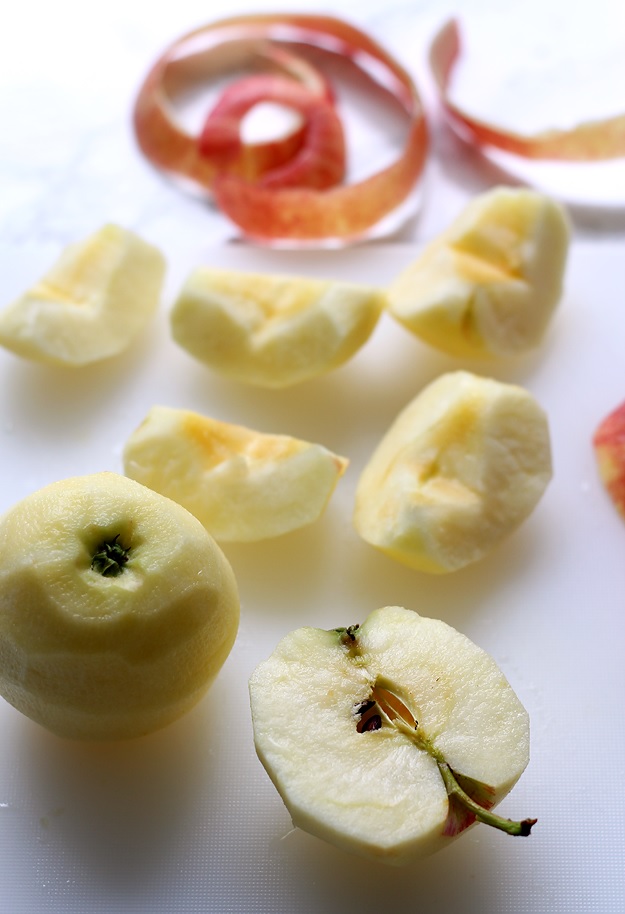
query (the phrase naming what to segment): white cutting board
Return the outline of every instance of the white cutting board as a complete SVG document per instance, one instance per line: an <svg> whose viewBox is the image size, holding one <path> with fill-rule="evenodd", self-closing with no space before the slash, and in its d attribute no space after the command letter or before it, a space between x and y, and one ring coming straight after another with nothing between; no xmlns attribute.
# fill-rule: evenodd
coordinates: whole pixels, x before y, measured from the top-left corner
<svg viewBox="0 0 625 914"><path fill-rule="evenodd" d="M384 316L370 341L348 366L289 391L265 392L220 379L177 348L169 336L166 314L186 271L202 262L243 269L333 276L384 284L417 253L410 245L370 245L342 252L310 253L259 251L231 244L218 250L183 248L173 235L159 239L171 264L162 312L139 346L122 358L78 372L42 368L0 351L0 510L55 478L107 469L120 471L122 444L154 403L187 407L231 421L318 441L352 460L323 519L308 529L265 543L225 548L239 580L243 613L237 644L207 698L183 720L150 738L107 747L78 745L56 739L0 701L0 914L132 914L343 914L347 911L435 914L621 914L625 908L625 528L598 481L590 441L598 421L625 397L625 258L622 244L577 243L572 250L565 296L542 349L529 360L498 366L456 361L433 352ZM493 654L529 711L532 723L532 762L499 811L510 817L539 817L530 839L514 839L480 825L434 857L399 871L358 860L292 828L287 811L254 754L247 694L247 676L288 630L306 624L328 628L361 621L374 607L397 603L452 624ZM556 474L541 504L523 527L484 562L451 576L430 578L396 564L361 542L350 526L355 481L371 450L400 408L436 375L460 366L526 385L549 412ZM3 299L7 301L28 286L59 252L52 244L0 248Z"/></svg>

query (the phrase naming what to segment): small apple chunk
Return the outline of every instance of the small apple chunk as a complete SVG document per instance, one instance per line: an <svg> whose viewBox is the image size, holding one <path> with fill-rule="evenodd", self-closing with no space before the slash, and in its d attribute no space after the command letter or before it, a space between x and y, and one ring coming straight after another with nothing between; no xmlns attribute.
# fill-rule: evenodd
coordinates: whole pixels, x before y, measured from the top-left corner
<svg viewBox="0 0 625 914"><path fill-rule="evenodd" d="M597 428L593 437L593 445L601 479L616 508L625 520L625 401L605 417Z"/></svg>
<svg viewBox="0 0 625 914"><path fill-rule="evenodd" d="M79 367L117 355L126 350L157 310L165 271L165 260L160 252L135 234L116 225L106 225L88 238L65 248L57 262L39 282L0 313L0 344L22 357L53 365Z"/></svg>
<svg viewBox="0 0 625 914"><path fill-rule="evenodd" d="M125 446L123 457L125 474L180 503L198 518L216 540L223 542L250 542L281 535L312 523L321 516L348 461L320 445L284 435L265 434L245 427L216 420L188 410L157 406L152 408L143 422L130 437Z"/></svg>
<svg viewBox="0 0 625 914"><path fill-rule="evenodd" d="M561 295L570 234L568 219L562 206L544 195L526 189L496 188L471 201L451 227L427 246L419 258L392 282L388 290L389 311L397 320L427 343L455 357L508 357L526 352L540 345Z"/></svg>
<svg viewBox="0 0 625 914"><path fill-rule="evenodd" d="M140 736L167 725L191 708L205 693L225 661L235 641L240 616L237 584L227 559L197 519L178 504L121 475L105 472L59 481L32 493L8 511L0 521L0 694L19 711L60 736L85 740L109 740Z"/></svg>
<svg viewBox="0 0 625 914"><path fill-rule="evenodd" d="M420 571L439 573L455 571L480 559L527 518L540 499L552 475L549 428L546 415L534 398L522 388L460 371L441 376L425 388L398 416L369 460L358 481L353 524L361 537L393 558Z"/></svg>
<svg viewBox="0 0 625 914"><path fill-rule="evenodd" d="M492 657L443 621L425 618L401 607L389 606L372 612L362 625L328 631L309 627L290 632L252 674L249 685L256 752L287 806L295 825L343 849L389 864L403 864L443 848L477 819L513 835L528 835L536 820L510 821L489 811L512 789L529 761L529 723L527 713Z"/></svg>
<svg viewBox="0 0 625 914"><path fill-rule="evenodd" d="M383 294L375 288L345 282L288 276L249 274L210 268L198 268L188 278L171 312L171 326L174 339L193 356L213 369L239 381L267 388L287 387L332 370L350 359L368 339L377 323L385 302Z"/></svg>

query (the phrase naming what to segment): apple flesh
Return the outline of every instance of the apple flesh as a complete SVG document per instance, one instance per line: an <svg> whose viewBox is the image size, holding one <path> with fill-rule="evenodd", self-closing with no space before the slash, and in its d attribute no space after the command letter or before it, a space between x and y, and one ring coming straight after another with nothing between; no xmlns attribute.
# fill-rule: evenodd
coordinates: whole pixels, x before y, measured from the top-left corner
<svg viewBox="0 0 625 914"><path fill-rule="evenodd" d="M57 262L39 282L0 313L0 344L22 357L53 365L78 367L117 355L126 350L144 328L157 310L165 272L165 261L160 251L135 234L116 225L106 225L88 238L65 248Z"/></svg>
<svg viewBox="0 0 625 914"><path fill-rule="evenodd" d="M404 864L448 846L451 840L478 819L515 835L528 835L535 820L509 821L489 812L513 787L529 760L529 723L527 713L492 657L442 621L425 618L401 607L392 606L373 611L362 625L329 631L308 627L289 633L253 673L249 684L255 745L258 756L281 795L295 825L347 851L390 864Z"/></svg>
<svg viewBox="0 0 625 914"><path fill-rule="evenodd" d="M368 339L376 326L385 302L382 292L373 287L351 283L302 277L243 273L204 267L196 270L189 276L178 296L170 316L173 339L192 355L218 372L245 383L270 388L280 388L293 385L334 369L351 358Z"/></svg>
<svg viewBox="0 0 625 914"><path fill-rule="evenodd" d="M528 517L540 499L552 475L549 429L546 415L534 398L523 388L464 372L453 372L437 378L403 409L383 438L359 477L353 523L362 538L394 559L420 571L439 573L455 571L483 558Z"/></svg>
<svg viewBox="0 0 625 914"><path fill-rule="evenodd" d="M518 355L536 348L542 341L561 296L570 235L569 222L563 207L543 194L528 190L500 187L474 198L449 228L424 249L422 254L391 283L387 291L389 314L427 343L454 356L467 357L506 357Z"/></svg>
<svg viewBox="0 0 625 914"><path fill-rule="evenodd" d="M216 420L188 410L154 407L126 443L123 455L125 474L183 505L197 517L216 540L222 542L249 542L282 535L312 523L321 516L348 462L321 445L282 435L265 434L245 427Z"/></svg>
<svg viewBox="0 0 625 914"><path fill-rule="evenodd" d="M32 493L8 511L0 521L0 694L22 713L58 735L74 739L103 740L136 737L165 726L187 711L203 696L227 658L236 637L239 618L239 601L234 573L222 552L200 523L180 505L123 476L109 472L59 481Z"/></svg>
<svg viewBox="0 0 625 914"><path fill-rule="evenodd" d="M625 519L625 401L606 416L597 428L593 437L593 445L601 479L617 510L621 516Z"/></svg>

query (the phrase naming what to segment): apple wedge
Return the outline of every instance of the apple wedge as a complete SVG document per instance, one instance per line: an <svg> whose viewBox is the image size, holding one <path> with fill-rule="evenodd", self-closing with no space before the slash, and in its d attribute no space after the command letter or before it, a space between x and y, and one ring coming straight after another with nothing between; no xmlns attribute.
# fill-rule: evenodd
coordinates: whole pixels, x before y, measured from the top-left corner
<svg viewBox="0 0 625 914"><path fill-rule="evenodd" d="M455 571L484 557L527 518L539 501L552 475L549 429L545 413L533 397L522 388L460 371L443 375L426 387L396 418L365 467L357 484L354 517L355 528L363 539L396 560L422 572L439 573Z"/></svg>
<svg viewBox="0 0 625 914"><path fill-rule="evenodd" d="M223 422L186 410L158 406L152 408L143 422L127 440L123 454L124 470L128 476L180 503L196 516L216 540L223 542L249 542L281 535L312 523L322 514L339 479L346 469L348 461L322 446L283 435L266 434L237 425Z"/></svg>
<svg viewBox="0 0 625 914"><path fill-rule="evenodd" d="M390 606L372 612L363 624L329 631L308 627L289 633L253 673L249 683L255 750L278 790L295 825L343 849L381 862L400 865L443 848L477 819L513 835L528 835L536 820L510 821L489 811L512 789L529 760L529 723L527 713L492 657L444 622L423 617L402 607Z"/></svg>
<svg viewBox="0 0 625 914"><path fill-rule="evenodd" d="M385 304L384 294L374 287L338 281L289 276L246 273L204 267L194 270L183 286L171 312L171 329L174 340L193 356L218 372L245 383L268 388L279 388L293 385L330 371L349 360L371 335Z"/></svg>
<svg viewBox="0 0 625 914"><path fill-rule="evenodd" d="M430 244L416 260L393 281L387 291L389 314L427 343L454 356L467 357L509 357L535 349L541 343L561 296L570 235L569 222L563 207L549 197L530 190L499 187L473 199L450 227Z"/></svg>
<svg viewBox="0 0 625 914"><path fill-rule="evenodd" d="M593 446L601 480L620 515L625 519L625 401L603 418L593 435Z"/></svg>
<svg viewBox="0 0 625 914"><path fill-rule="evenodd" d="M135 737L163 727L190 709L204 694L228 657L238 631L239 601L234 573L222 552L197 519L179 505L119 474L105 472L58 481L26 497L0 519L0 694L18 710L60 736L86 740L105 740Z"/></svg>
<svg viewBox="0 0 625 914"><path fill-rule="evenodd" d="M154 314L158 306L165 270L165 260L160 252L135 234L116 225L106 225L87 239L68 246L48 273L28 291L0 313L0 344L22 357L53 365L79 367L117 355L128 348Z"/></svg>

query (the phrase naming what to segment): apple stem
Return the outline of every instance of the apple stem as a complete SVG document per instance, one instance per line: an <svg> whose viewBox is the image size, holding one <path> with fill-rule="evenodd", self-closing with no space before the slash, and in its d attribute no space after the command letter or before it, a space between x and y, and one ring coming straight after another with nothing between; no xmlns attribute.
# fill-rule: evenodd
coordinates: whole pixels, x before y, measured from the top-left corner
<svg viewBox="0 0 625 914"><path fill-rule="evenodd" d="M117 576L122 573L124 567L128 560L129 550L124 548L118 541L119 534L110 541L106 541L102 542L93 556L90 568L104 576Z"/></svg>
<svg viewBox="0 0 625 914"><path fill-rule="evenodd" d="M511 836L530 836L531 828L538 820L529 818L521 821L515 821L501 817L479 805L464 791L458 782L453 771L446 761L435 752L434 757L444 782L448 795L454 797L482 822L503 831Z"/></svg>
<svg viewBox="0 0 625 914"><path fill-rule="evenodd" d="M454 798L480 821L513 836L529 836L532 827L538 820L529 818L521 821L510 820L499 816L480 805L461 786L454 772L441 753L424 733L417 720L416 715L411 712L392 683L379 676L371 693L377 708L381 711L387 721L406 734L421 749L427 752L436 762L442 777L449 799Z"/></svg>

